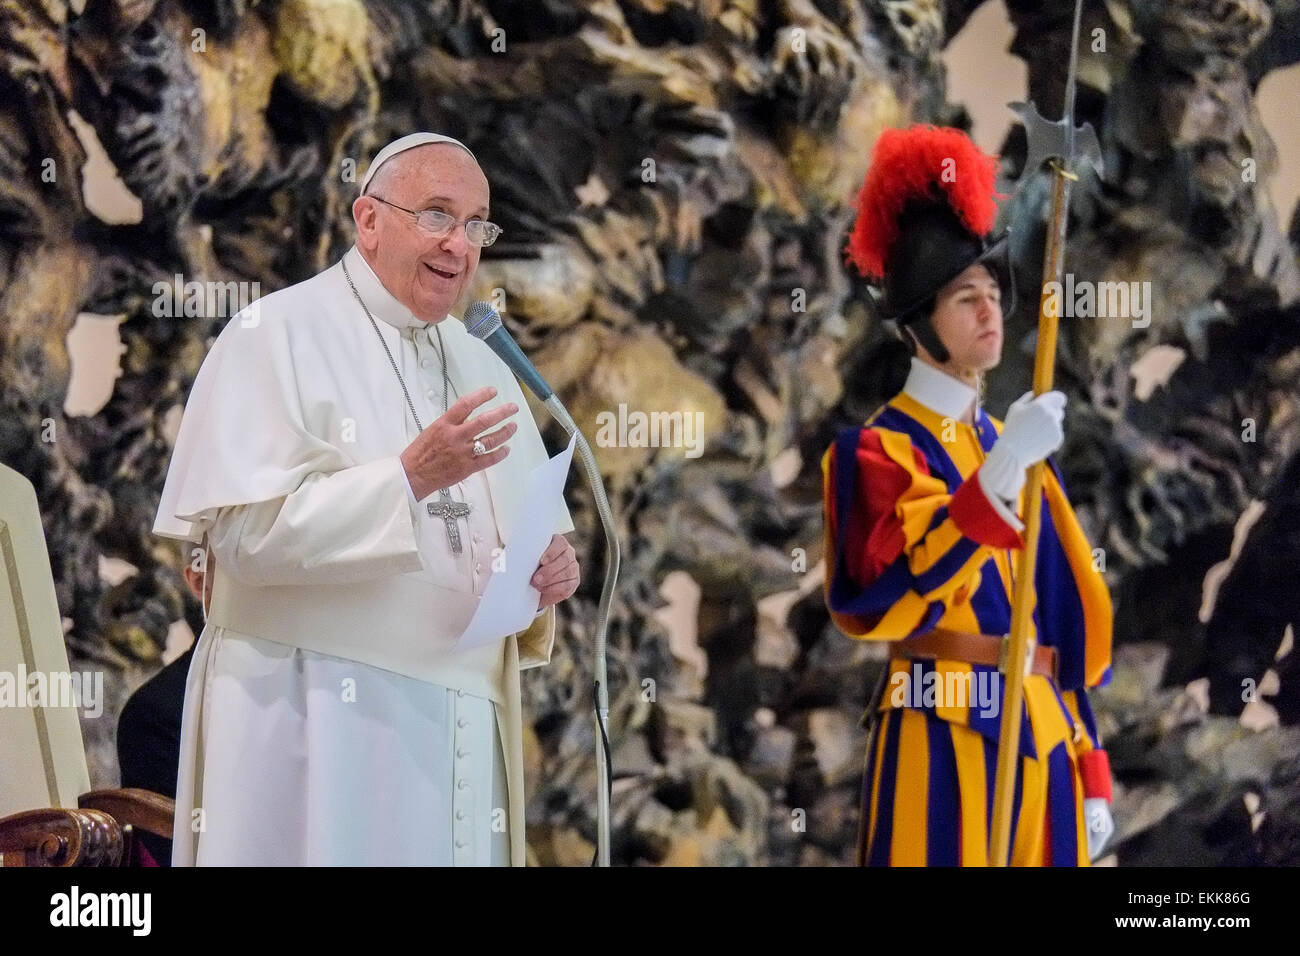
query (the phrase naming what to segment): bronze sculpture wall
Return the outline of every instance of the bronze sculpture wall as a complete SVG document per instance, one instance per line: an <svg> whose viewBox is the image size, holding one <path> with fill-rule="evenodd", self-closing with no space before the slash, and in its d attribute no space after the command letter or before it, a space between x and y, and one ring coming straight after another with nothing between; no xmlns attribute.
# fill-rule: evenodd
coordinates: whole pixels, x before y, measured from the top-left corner
<svg viewBox="0 0 1300 956"><path fill-rule="evenodd" d="M830 628L820 597L820 456L836 427L864 418L887 390L889 343L841 262L850 205L878 131L914 121L963 124L963 110L948 101L939 53L979 3L825 0L426 0L85 0L0 0L0 456L37 484L73 659L102 665L119 695L106 720L85 727L96 783L112 782L111 723L126 688L156 666L169 624L194 608L177 575L178 555L148 534L168 457L167 432L223 315L157 316L155 282L258 282L264 293L316 273L347 247L358 166L382 141L417 128L445 131L470 143L493 182L493 215L507 230L481 265L475 295L497 297L517 335L593 438L601 412L702 413L705 448L598 447L627 543L612 652L616 862L815 864L850 860L863 744L855 722L881 659ZM1149 325L1100 318L1066 324L1057 379L1073 399L1061 463L1118 601L1116 683L1097 697L1118 780L1119 861L1296 862L1300 817L1300 682L1292 654L1275 661L1286 627L1297 623L1300 319L1296 216L1289 242L1262 188L1277 161L1252 99L1266 72L1300 59L1300 11L1294 2L1128 2L1086 11L1079 112L1098 127L1110 175L1079 187L1066 270L1091 281L1151 282ZM585 649L598 588L593 576L563 611L565 654L525 680L534 721L530 847L540 863L589 859L595 782ZM108 404L93 418L64 418L68 332L78 313L125 314L123 373ZM1047 116L1059 112L1072 5L1008 2L1033 99ZM104 223L85 205L79 173L87 155L70 112L87 121L143 210L138 224ZM1035 303L1044 187L1029 181L1003 212L1016 229L1022 302ZM1029 307L1010 322L1006 360L989 385L995 411L1028 386ZM1242 725L1243 682L1264 680L1282 725L1256 731ZM1147 395L1131 372L1157 346L1180 350L1180 363ZM593 511L576 491L570 501L584 547L595 541ZM1233 552L1215 602L1201 615L1203 578ZM100 578L101 555L128 561L138 572L111 587ZM1009 191L1025 150L1013 133L1003 151ZM1233 529L1254 500L1259 515L1232 552Z"/></svg>

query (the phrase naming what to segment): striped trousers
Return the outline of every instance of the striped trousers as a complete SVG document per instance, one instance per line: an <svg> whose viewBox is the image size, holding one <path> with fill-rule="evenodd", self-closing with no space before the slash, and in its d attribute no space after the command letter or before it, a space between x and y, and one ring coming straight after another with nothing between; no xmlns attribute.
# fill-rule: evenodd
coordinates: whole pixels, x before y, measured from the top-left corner
<svg viewBox="0 0 1300 956"><path fill-rule="evenodd" d="M896 708L881 712L869 740L866 770L863 781L858 863L867 866L987 866L998 744L961 723L945 720L924 709ZM1031 692L1032 678L1025 688L1037 759L1020 757L1014 799L1011 860L1012 866L1085 866L1089 864L1082 806L1083 795L1069 720L1051 696Z"/></svg>

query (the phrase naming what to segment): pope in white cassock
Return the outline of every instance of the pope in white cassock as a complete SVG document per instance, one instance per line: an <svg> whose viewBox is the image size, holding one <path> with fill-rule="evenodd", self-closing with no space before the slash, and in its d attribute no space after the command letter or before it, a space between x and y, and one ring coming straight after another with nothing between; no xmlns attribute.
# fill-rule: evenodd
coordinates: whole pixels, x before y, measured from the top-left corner
<svg viewBox="0 0 1300 956"><path fill-rule="evenodd" d="M531 581L540 594L539 615L529 630L468 651L455 648L492 571L530 470L547 455L514 375L448 312L469 286L484 247L500 233L489 217L489 184L469 149L448 137L423 132L397 140L374 157L353 207L357 242L334 267L262 299L231 319L206 357L190 393L161 500L154 533L206 545L214 557L211 607L187 679L175 816L174 865L523 865L524 795L519 670L550 661L557 603L572 595L580 582L576 555L561 534L574 528L561 504L556 532Z"/></svg>

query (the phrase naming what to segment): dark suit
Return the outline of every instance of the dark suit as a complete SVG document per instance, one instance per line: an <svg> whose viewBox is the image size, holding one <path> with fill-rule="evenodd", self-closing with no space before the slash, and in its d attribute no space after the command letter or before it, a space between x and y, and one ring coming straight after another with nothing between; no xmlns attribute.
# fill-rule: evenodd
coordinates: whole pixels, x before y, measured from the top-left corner
<svg viewBox="0 0 1300 956"><path fill-rule="evenodd" d="M139 687L128 699L119 717L117 744L122 787L141 788L175 799L179 760L181 723L186 681L192 654L192 647ZM159 865L170 866L172 841L138 831L137 835Z"/></svg>

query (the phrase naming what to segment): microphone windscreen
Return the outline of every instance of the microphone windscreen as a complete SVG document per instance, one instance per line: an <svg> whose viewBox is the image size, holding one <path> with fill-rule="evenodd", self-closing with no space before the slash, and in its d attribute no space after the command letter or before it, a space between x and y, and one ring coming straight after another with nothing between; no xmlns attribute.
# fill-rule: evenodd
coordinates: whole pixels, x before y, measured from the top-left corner
<svg viewBox="0 0 1300 956"><path fill-rule="evenodd" d="M546 403L552 397L553 391L504 327L500 314L487 302L475 301L466 311L463 321L470 334L484 342L539 399Z"/></svg>
<svg viewBox="0 0 1300 956"><path fill-rule="evenodd" d="M480 340L484 340L503 325L500 315L489 303L482 301L473 302L466 312L463 321L469 333Z"/></svg>

